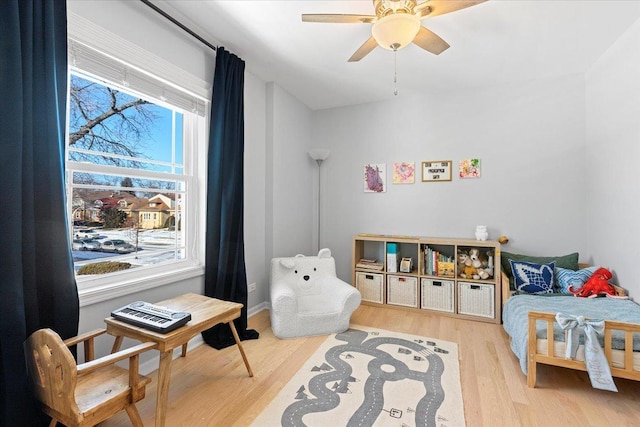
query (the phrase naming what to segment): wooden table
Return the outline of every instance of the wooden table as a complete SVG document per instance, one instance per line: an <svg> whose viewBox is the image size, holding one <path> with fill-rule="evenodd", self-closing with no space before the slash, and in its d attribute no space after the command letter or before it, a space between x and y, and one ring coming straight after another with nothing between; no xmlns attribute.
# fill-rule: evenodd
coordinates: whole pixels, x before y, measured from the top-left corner
<svg viewBox="0 0 640 427"><path fill-rule="evenodd" d="M220 300L196 294L190 293L153 304L167 307L173 310L185 311L191 313L192 319L185 325L165 334L156 332L117 320L112 317L106 318L107 332L116 337L112 351L118 351L124 336L144 342L153 342L157 343L160 356L158 375L158 386L156 412L156 426L165 426L173 349L182 345L182 357L186 356L188 341L195 336L203 331L221 323L227 323L230 327L250 377L254 375L253 374L233 322L239 316L243 304Z"/></svg>

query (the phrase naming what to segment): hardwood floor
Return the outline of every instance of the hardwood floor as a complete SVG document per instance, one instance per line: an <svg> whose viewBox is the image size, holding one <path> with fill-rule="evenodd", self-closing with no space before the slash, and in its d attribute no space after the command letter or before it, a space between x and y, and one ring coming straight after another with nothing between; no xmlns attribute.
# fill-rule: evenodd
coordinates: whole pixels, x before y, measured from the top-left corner
<svg viewBox="0 0 640 427"><path fill-rule="evenodd" d="M352 317L352 324L371 326L455 342L459 344L461 380L466 424L471 426L640 426L640 382L615 379L619 392L614 393L592 389L587 373L547 366L539 366L537 388L530 389L515 357L509 348L508 339L501 326L407 311L367 306L361 306ZM234 346L220 351L204 345L173 361L167 420L167 426L218 426L247 426L269 403L326 337L279 340L271 333L268 310L249 318L249 328L260 331L260 339L242 342L255 375L249 378L239 352ZM156 377L152 374L153 381L147 388L147 397L136 406L146 426L153 426L156 395ZM120 413L100 426L131 426L125 413Z"/></svg>

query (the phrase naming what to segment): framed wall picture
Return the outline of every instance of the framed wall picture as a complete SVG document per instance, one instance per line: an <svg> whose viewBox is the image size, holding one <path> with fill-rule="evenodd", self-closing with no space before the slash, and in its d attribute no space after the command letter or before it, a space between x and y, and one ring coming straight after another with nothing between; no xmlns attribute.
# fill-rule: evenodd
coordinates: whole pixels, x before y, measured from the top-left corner
<svg viewBox="0 0 640 427"><path fill-rule="evenodd" d="M428 161L422 162L422 181L425 182L452 181L452 160L439 160L437 161Z"/></svg>
<svg viewBox="0 0 640 427"><path fill-rule="evenodd" d="M469 159L464 159L459 161L459 176L461 179L472 178L480 178L481 172L480 159L474 158Z"/></svg>
<svg viewBox="0 0 640 427"><path fill-rule="evenodd" d="M397 162L393 164L393 184L414 184L415 167L415 163L411 162Z"/></svg>
<svg viewBox="0 0 640 427"><path fill-rule="evenodd" d="M364 166L364 192L369 193L379 193L386 192L386 164L368 164Z"/></svg>

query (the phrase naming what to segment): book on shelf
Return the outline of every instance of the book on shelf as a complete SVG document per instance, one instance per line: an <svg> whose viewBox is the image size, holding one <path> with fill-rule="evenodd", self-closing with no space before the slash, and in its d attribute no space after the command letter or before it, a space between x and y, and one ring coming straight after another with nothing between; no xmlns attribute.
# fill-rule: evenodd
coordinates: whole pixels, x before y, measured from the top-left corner
<svg viewBox="0 0 640 427"><path fill-rule="evenodd" d="M383 271L384 267L383 263L376 262L378 261L374 259L362 259L356 264L356 268L363 269L378 271Z"/></svg>
<svg viewBox="0 0 640 427"><path fill-rule="evenodd" d="M438 264L437 272L437 276L447 277L451 277L451 278L455 277L455 263L450 261L439 261Z"/></svg>
<svg viewBox="0 0 640 427"><path fill-rule="evenodd" d="M423 274L444 277L455 277L455 262L453 257L443 254L425 245L423 249L424 255Z"/></svg>

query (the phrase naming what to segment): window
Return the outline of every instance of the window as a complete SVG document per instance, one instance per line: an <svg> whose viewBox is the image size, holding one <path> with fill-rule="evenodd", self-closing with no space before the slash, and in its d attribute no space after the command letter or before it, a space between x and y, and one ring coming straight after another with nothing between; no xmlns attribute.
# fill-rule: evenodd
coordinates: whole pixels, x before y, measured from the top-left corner
<svg viewBox="0 0 640 427"><path fill-rule="evenodd" d="M70 39L69 117L66 156L67 202L71 239L91 240L93 244L72 246L73 259L82 304L95 301L202 274L201 256L204 244L197 231L202 228L204 207L202 203L204 166L202 159L205 129L205 104L203 99L142 69ZM114 241L124 241L117 251L108 244ZM114 265L122 270L109 272ZM108 271L103 265L110 262Z"/></svg>

